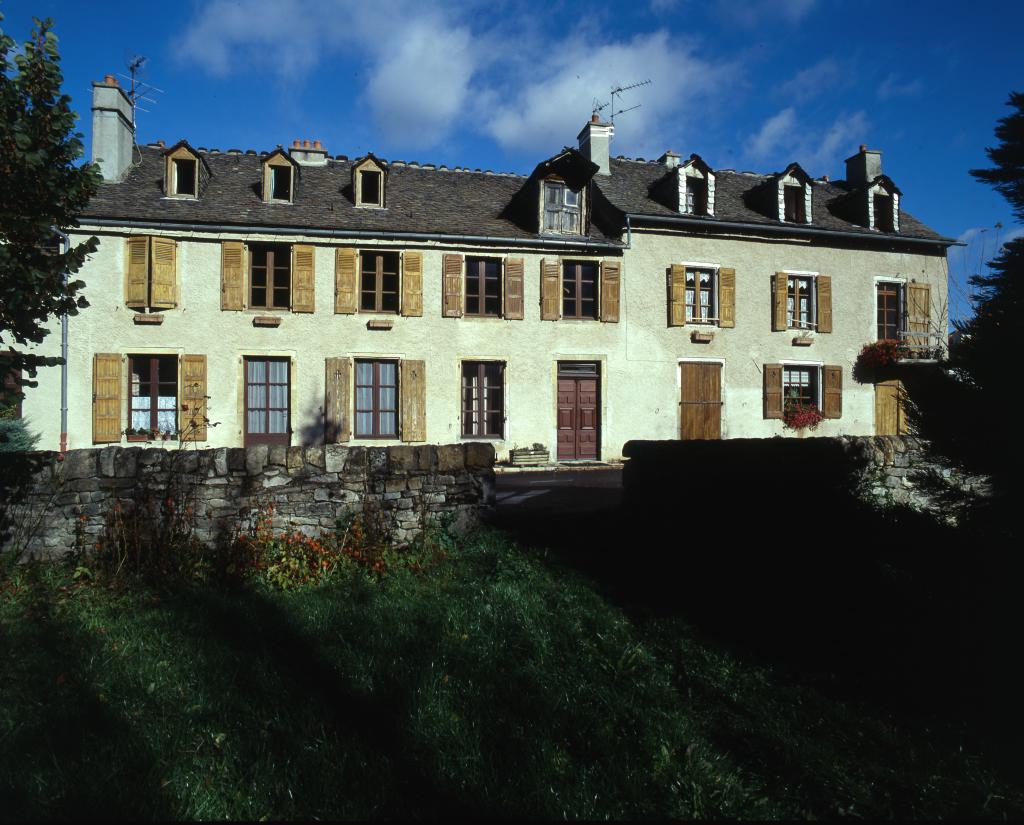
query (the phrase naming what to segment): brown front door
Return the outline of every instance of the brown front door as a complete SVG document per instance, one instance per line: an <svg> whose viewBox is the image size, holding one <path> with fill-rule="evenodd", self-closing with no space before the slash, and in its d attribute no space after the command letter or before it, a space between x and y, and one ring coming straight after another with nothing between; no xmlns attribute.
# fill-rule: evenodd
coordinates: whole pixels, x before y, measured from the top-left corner
<svg viewBox="0 0 1024 825"><path fill-rule="evenodd" d="M681 436L682 440L721 439L721 363L694 363L681 363Z"/></svg>
<svg viewBox="0 0 1024 825"><path fill-rule="evenodd" d="M558 385L557 460L596 460L599 456L600 415L599 410L599 366L595 363L564 362L559 364Z"/></svg>

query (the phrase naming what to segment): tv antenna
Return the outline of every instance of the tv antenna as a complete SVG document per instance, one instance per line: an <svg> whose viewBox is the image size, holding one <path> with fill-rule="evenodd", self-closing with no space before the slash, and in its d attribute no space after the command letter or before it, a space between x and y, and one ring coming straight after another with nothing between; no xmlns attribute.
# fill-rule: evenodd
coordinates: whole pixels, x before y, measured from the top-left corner
<svg viewBox="0 0 1024 825"><path fill-rule="evenodd" d="M153 94L162 94L163 90L140 80L140 76L148 58L142 55L133 55L125 61L129 74L118 73L121 77L131 82L128 97L132 107L132 126L134 131L136 124L136 109L147 113L150 111L139 104L140 100L152 105L157 105L157 100L149 96Z"/></svg>
<svg viewBox="0 0 1024 825"><path fill-rule="evenodd" d="M646 80L626 85L617 85L610 90L610 100L604 103L599 103L596 97L593 101L593 111L600 112L609 107L611 108L610 119L612 125L614 126L615 116L639 108L643 104L639 104L623 109L616 109L616 96L621 96L625 92L644 86L653 84L651 80Z"/></svg>

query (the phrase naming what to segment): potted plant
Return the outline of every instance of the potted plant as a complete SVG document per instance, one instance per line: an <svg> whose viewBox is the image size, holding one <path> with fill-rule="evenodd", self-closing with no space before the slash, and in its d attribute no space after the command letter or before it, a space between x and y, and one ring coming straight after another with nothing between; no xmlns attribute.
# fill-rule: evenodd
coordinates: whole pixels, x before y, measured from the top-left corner
<svg viewBox="0 0 1024 825"><path fill-rule="evenodd" d="M511 463L516 466L534 466L546 464L550 463L550 455L548 449L543 445L539 443L535 443L530 447L514 447L510 452Z"/></svg>
<svg viewBox="0 0 1024 825"><path fill-rule="evenodd" d="M795 430L800 436L807 430L812 430L816 429L823 417L815 404L804 405L799 402L790 402L785 405L783 416L783 424L785 428Z"/></svg>

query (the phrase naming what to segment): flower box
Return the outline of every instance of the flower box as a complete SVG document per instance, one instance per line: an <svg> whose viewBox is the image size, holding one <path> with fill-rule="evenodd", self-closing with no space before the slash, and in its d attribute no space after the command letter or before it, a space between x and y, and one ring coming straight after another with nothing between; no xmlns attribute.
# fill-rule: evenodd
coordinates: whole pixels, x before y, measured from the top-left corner
<svg viewBox="0 0 1024 825"><path fill-rule="evenodd" d="M807 336L797 336L793 338L792 343L793 346L804 347L811 346L813 342L814 338Z"/></svg>
<svg viewBox="0 0 1024 825"><path fill-rule="evenodd" d="M532 448L515 448L510 451L510 459L513 466L535 466L550 464L550 453L546 448L540 447Z"/></svg>
<svg viewBox="0 0 1024 825"><path fill-rule="evenodd" d="M691 341L694 343L709 343L713 341L714 333L710 331L702 331L694 330L691 335Z"/></svg>

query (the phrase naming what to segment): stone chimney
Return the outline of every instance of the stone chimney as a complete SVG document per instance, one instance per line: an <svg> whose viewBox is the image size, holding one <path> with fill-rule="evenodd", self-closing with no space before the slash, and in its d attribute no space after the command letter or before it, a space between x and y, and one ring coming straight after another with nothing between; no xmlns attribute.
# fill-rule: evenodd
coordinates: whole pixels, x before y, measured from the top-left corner
<svg viewBox="0 0 1024 825"><path fill-rule="evenodd" d="M295 139L289 150L289 156L299 164L305 166L319 166L326 165L328 153L319 140L311 141L307 139L302 141Z"/></svg>
<svg viewBox="0 0 1024 825"><path fill-rule="evenodd" d="M132 121L132 106L126 94L112 75L106 75L103 81L93 81L92 124L92 144L91 161L98 164L104 181L120 180L131 164L135 136Z"/></svg>
<svg viewBox="0 0 1024 825"><path fill-rule="evenodd" d="M846 159L846 181L850 186L859 187L872 181L878 176L882 174L881 157L881 150L868 150L865 145L860 145L858 153Z"/></svg>
<svg viewBox="0 0 1024 825"><path fill-rule="evenodd" d="M664 165L669 170L677 168L680 164L680 155L668 149L658 160L658 162Z"/></svg>
<svg viewBox="0 0 1024 825"><path fill-rule="evenodd" d="M594 112L591 119L585 126L578 135L579 147L580 152L591 161L599 166L598 175L610 175L609 151L610 143L614 130L611 124L601 122L598 113Z"/></svg>

